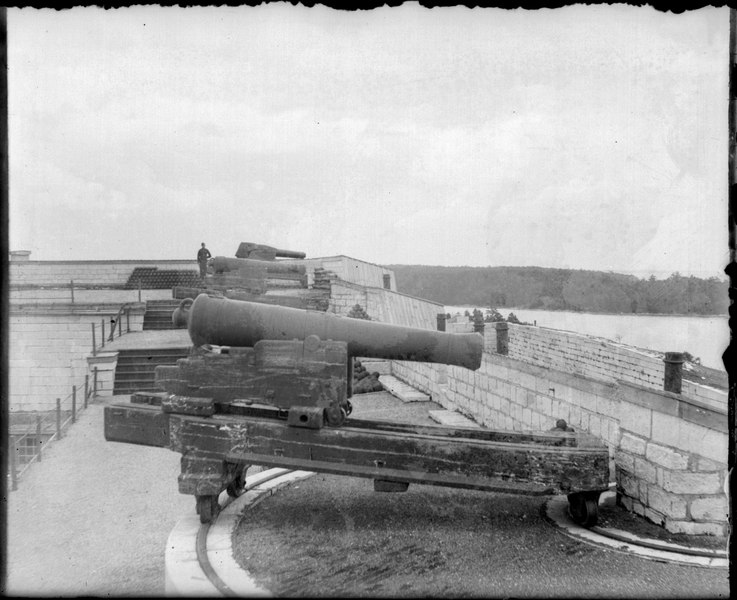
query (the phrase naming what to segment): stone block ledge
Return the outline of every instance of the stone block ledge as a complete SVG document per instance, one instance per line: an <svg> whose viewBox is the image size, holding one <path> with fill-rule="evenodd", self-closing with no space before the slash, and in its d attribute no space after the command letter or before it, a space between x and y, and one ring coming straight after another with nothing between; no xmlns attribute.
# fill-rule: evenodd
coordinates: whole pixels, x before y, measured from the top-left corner
<svg viewBox="0 0 737 600"><path fill-rule="evenodd" d="M622 401L637 405L699 425L725 433L728 433L727 420L727 410L725 405L723 411L698 400L670 392L653 390L630 382L618 381Z"/></svg>

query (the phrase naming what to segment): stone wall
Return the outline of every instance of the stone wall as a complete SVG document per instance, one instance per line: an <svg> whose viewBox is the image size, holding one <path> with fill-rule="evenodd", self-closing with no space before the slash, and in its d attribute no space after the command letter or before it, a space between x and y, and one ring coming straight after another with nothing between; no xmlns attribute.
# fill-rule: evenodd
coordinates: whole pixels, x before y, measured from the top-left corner
<svg viewBox="0 0 737 600"><path fill-rule="evenodd" d="M509 357L522 361L570 373L579 374L607 381L623 380L656 389L663 389L664 372L662 359L654 354L607 340L586 335L534 326L509 325ZM489 337L489 344L496 344L496 329L487 326Z"/></svg>
<svg viewBox="0 0 737 600"><path fill-rule="evenodd" d="M589 340L579 347L601 350L581 359L582 365L564 364L561 348L571 348L571 334L544 329L533 333L528 327L509 324L509 356L497 355L494 329L487 326L482 366L476 372L458 367L393 361L392 374L425 392L447 409L457 410L489 428L521 431L551 429L560 417L575 429L592 433L609 446L611 478L617 485L618 497L623 505L674 532L721 535L727 532L727 499L724 492L728 436L727 431L726 403L716 407L702 401L695 395L675 394L655 388L657 378L652 362L641 366L617 344L605 349L600 340ZM648 386L632 383L643 377L646 372ZM515 341L523 343L523 350L514 349ZM527 361L511 357L526 354ZM616 356L623 358L617 365Z"/></svg>
<svg viewBox="0 0 737 600"><path fill-rule="evenodd" d="M618 343L602 338L571 332L533 326L508 324L508 356L527 363L594 378L605 381L625 381L651 389L662 390L664 386L664 362L659 353ZM682 383L682 394L717 407L726 407L727 392L685 380ZM493 324L485 324L485 348L495 353L497 332Z"/></svg>
<svg viewBox="0 0 737 600"><path fill-rule="evenodd" d="M299 261L299 264L304 264L311 273L316 266L333 272L341 281L372 287L396 291L396 282L394 273L386 267L354 259L343 255L330 257L310 258ZM386 281L390 287L384 286ZM295 263L298 261L289 261Z"/></svg>
<svg viewBox="0 0 737 600"><path fill-rule="evenodd" d="M11 306L9 317L9 411L42 411L54 409L56 398L63 398L71 392L74 385L81 389L88 371L87 357L92 351L92 325L95 324L97 348L101 346L101 321L105 320L106 334L110 333L110 319L116 316L121 304L88 306L80 305L21 309ZM140 304L131 309L130 320L131 331L141 331L143 322L144 306Z"/></svg>
<svg viewBox="0 0 737 600"><path fill-rule="evenodd" d="M92 285L102 287L124 285L135 268L140 267L157 268L161 270L177 270L184 269L199 272L196 260L111 260L87 261L9 261L9 280L11 287L22 286L68 287L71 281L80 286ZM396 283L394 273L386 267L340 255L332 257L313 258L300 260L280 260L280 262L304 265L311 276L317 266L335 273L339 279L352 283L385 289L386 282L391 290L396 291Z"/></svg>
<svg viewBox="0 0 737 600"><path fill-rule="evenodd" d="M12 411L50 410L54 408L56 398L70 394L73 385L82 386L86 375L91 372L93 364L98 366L100 394L109 393L112 379L111 359L106 356L88 363L92 348L91 324L97 327L97 347L101 344L101 321L105 321L108 334L110 320L124 303L138 304L139 291L122 289L136 267L155 268L165 271L189 269L196 273L197 267L195 260L48 261L21 260L9 262L10 296L9 348L9 405ZM397 308L408 304L408 300L387 300L382 297L384 276L391 273L389 269L340 256L323 259L311 259L311 268L325 264L339 270L342 275L356 281L344 285L352 287L342 298L357 294L358 300L376 314L380 312L389 320L397 316ZM172 298L171 289L143 289L140 293L141 301ZM131 331L142 330L143 304L131 316ZM378 286L367 292L359 283Z"/></svg>
<svg viewBox="0 0 737 600"><path fill-rule="evenodd" d="M65 287L56 287L54 288L31 288L11 289L9 293L10 303L15 306L39 306L53 304L69 304L92 305L117 304L121 305L126 303L145 302L149 300L165 300L172 299L172 289L152 289L130 290L105 288L101 289L84 289Z"/></svg>
<svg viewBox="0 0 737 600"><path fill-rule="evenodd" d="M444 309L442 305L384 289L368 287L339 280L333 280L331 287L329 311L341 315L346 315L357 304L361 305L373 320L389 323L434 330L437 328L437 314L442 313Z"/></svg>
<svg viewBox="0 0 737 600"><path fill-rule="evenodd" d="M136 267L153 267L164 270L189 269L197 272L198 268L195 260L171 260L145 261L121 260L119 261L25 261L9 263L9 281L11 288L15 286L23 286L68 287L72 281L79 286L88 286L111 287L125 285L130 275Z"/></svg>

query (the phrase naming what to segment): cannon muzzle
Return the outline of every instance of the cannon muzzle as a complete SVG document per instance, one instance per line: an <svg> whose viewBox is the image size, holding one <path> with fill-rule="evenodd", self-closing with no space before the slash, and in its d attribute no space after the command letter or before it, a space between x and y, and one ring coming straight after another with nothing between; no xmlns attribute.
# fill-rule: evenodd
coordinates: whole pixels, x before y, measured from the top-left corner
<svg viewBox="0 0 737 600"><path fill-rule="evenodd" d="M262 340L304 340L314 334L321 339L346 342L349 356L366 357L438 363L460 366L473 370L480 368L484 338L478 333L456 334L338 316L334 314L216 297L200 294L195 300L185 299L175 311L173 317L174 324L187 324L191 340L197 346L208 344L223 346L252 346Z"/></svg>
<svg viewBox="0 0 737 600"><path fill-rule="evenodd" d="M238 258L247 258L272 261L279 257L285 258L304 259L306 255L304 252L293 251L280 249L265 245L246 242L241 242L235 255Z"/></svg>

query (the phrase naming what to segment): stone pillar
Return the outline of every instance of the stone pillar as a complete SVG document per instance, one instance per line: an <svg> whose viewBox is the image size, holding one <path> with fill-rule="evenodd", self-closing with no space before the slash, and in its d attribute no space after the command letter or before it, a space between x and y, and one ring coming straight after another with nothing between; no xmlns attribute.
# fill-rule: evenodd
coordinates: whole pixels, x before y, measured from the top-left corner
<svg viewBox="0 0 737 600"><path fill-rule="evenodd" d="M115 370L117 365L118 352L97 352L97 354L86 358L90 372L97 370L97 385L96 396L113 396L113 391L115 374Z"/></svg>
<svg viewBox="0 0 737 600"><path fill-rule="evenodd" d="M19 250L15 251L10 251L10 260L13 262L20 262L29 261L29 256L30 258L31 251L23 250Z"/></svg>
<svg viewBox="0 0 737 600"><path fill-rule="evenodd" d="M664 390L675 393L680 394L682 389L682 367L684 360L684 354L680 352L666 352L663 360L665 364L664 381Z"/></svg>
<svg viewBox="0 0 737 600"><path fill-rule="evenodd" d="M438 313L437 316L437 330L440 331L446 331L446 314L442 313Z"/></svg>
<svg viewBox="0 0 737 600"><path fill-rule="evenodd" d="M495 324L497 344L497 350L496 350L498 354L507 355L508 353L508 323L504 322L497 322Z"/></svg>

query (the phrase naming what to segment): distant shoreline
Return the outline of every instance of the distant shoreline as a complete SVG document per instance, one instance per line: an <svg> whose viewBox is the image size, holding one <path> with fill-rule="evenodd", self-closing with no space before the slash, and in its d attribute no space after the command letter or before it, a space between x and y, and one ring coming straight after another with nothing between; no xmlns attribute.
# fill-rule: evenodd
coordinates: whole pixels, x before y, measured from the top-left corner
<svg viewBox="0 0 737 600"><path fill-rule="evenodd" d="M685 317L708 318L729 318L728 313L711 314L691 313L648 313L640 312L636 313L580 311L561 309L529 308L517 307L493 307L497 310L512 311L532 311L558 313L585 314L597 315L645 317ZM475 307L483 311L489 308L472 305L444 305L446 309L450 306L452 308L472 311Z"/></svg>

